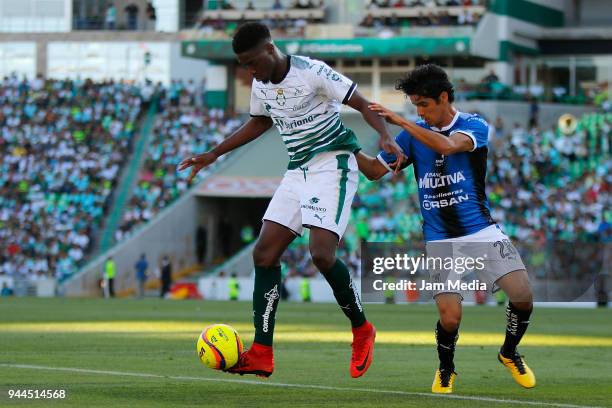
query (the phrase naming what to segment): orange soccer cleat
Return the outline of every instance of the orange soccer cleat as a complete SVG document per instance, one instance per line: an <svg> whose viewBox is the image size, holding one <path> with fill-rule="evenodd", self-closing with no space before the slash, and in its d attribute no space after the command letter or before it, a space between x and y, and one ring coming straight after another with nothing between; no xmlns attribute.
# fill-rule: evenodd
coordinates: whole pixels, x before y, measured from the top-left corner
<svg viewBox="0 0 612 408"><path fill-rule="evenodd" d="M253 374L257 376L266 378L272 375L274 367L273 349L272 346L268 346L257 343L253 343L250 349L242 353L236 365L226 370L229 373L242 375L247 374Z"/></svg>
<svg viewBox="0 0 612 408"><path fill-rule="evenodd" d="M350 365L350 373L352 378L357 378L365 374L365 373L369 368L373 360L374 344L376 333L375 327L370 322L366 321L363 325L352 329L353 333L352 354Z"/></svg>

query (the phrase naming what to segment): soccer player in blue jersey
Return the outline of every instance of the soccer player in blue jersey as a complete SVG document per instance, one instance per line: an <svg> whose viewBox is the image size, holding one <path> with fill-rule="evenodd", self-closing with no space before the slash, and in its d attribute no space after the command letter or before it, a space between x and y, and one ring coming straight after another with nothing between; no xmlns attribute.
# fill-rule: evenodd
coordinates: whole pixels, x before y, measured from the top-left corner
<svg viewBox="0 0 612 408"><path fill-rule="evenodd" d="M477 271L479 280L490 283L491 288L504 290L510 299L506 310L507 324L505 341L497 358L511 373L516 382L527 389L535 386L535 376L516 349L528 326L533 304L528 276L520 256L509 239L491 217L488 200L485 193L489 124L479 115L460 112L453 106L454 90L443 68L430 64L418 67L398 81L396 88L404 93L416 107L421 121L412 122L378 104L369 107L390 122L404 129L396 138L406 157L400 157L381 151L376 158L360 152L357 156L359 168L370 180L380 179L385 173L413 164L418 189L421 212L424 220L423 229L428 256L445 246L477 257L483 250L489 257L483 270ZM456 375L453 359L462 312L460 292L450 289L433 291L440 317L435 330L439 363L431 390L435 393L451 393ZM441 282L439 271L429 270L432 281Z"/></svg>

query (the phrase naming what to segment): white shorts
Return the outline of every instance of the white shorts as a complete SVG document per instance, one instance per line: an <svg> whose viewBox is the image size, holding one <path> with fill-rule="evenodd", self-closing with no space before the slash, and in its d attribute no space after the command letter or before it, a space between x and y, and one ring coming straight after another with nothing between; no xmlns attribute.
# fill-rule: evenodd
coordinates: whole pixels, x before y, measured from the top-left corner
<svg viewBox="0 0 612 408"><path fill-rule="evenodd" d="M474 272L478 280L486 284L488 291L495 292L500 289L496 283L500 278L511 272L525 269L520 255L508 237L497 224L493 224L475 233L459 237L426 242L427 256L443 258L451 257L455 259L481 258L484 268L475 268L465 273L458 273L454 270L441 270L433 268L429 270L431 282L459 281L470 272ZM445 289L445 290L434 290L434 297L441 293L461 293L458 291Z"/></svg>
<svg viewBox="0 0 612 408"><path fill-rule="evenodd" d="M305 164L299 168L287 171L269 204L263 219L275 222L288 228L300 236L304 227L314 226L332 231L341 238L345 232L350 216L351 205L358 186L358 168L356 159L353 153L346 151L331 151L318 154Z"/></svg>

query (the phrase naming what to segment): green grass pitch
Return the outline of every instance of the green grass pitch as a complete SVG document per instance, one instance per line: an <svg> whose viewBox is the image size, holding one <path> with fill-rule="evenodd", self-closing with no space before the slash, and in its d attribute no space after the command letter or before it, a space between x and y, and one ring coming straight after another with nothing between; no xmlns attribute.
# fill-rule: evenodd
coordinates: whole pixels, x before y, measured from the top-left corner
<svg viewBox="0 0 612 408"><path fill-rule="evenodd" d="M465 307L456 357L458 375L454 395L465 399L441 397L429 394L436 362L433 330L437 316L434 305L366 305L367 316L377 326L378 332L374 361L368 373L361 379L351 379L348 372L351 336L349 324L336 305L281 303L277 317L274 375L267 380L236 376L207 369L197 360L195 341L203 327L211 323L228 323L237 329L248 347L252 338L250 303L243 302L165 301L155 299L136 300L0 298L0 406L143 407L346 407L430 407L555 406L559 404L582 406L612 406L612 310L538 308L532 316L531 324L520 350L536 374L538 385L532 391L520 388L496 359L496 353L503 339L505 316L502 307ZM63 400L8 399L9 389L65 389L68 396Z"/></svg>

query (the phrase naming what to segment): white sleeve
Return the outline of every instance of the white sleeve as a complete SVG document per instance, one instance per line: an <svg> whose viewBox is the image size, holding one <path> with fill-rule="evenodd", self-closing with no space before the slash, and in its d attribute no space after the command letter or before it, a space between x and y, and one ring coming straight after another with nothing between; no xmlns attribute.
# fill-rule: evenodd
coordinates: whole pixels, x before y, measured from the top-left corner
<svg viewBox="0 0 612 408"><path fill-rule="evenodd" d="M323 62L318 61L316 65L312 69L313 81L315 86L319 93L325 95L329 98L337 101L346 104L354 92L357 85L350 79L334 70Z"/></svg>
<svg viewBox="0 0 612 408"><path fill-rule="evenodd" d="M473 141L473 148L469 151L473 151L479 148L488 145L489 127L488 123L484 119L477 115L473 115L466 119L468 120L463 121L459 127L451 132L449 136L456 133L461 133L467 135Z"/></svg>
<svg viewBox="0 0 612 408"><path fill-rule="evenodd" d="M251 92L250 108L249 112L251 116L263 116L270 117L270 113L264 108L266 103L264 99L265 94L258 90L254 80L253 82ZM261 95L261 100L259 95L257 94L259 91Z"/></svg>

